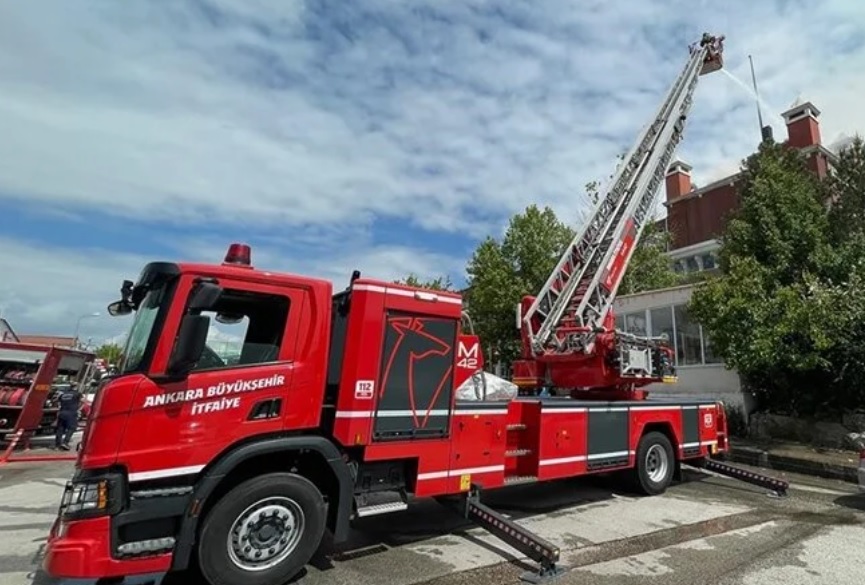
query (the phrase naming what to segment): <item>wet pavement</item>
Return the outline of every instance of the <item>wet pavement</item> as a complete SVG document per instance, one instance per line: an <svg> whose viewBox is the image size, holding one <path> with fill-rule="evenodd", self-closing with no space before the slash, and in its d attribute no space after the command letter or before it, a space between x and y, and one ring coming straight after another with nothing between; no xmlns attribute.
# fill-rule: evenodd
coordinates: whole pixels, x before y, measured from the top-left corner
<svg viewBox="0 0 865 585"><path fill-rule="evenodd" d="M484 502L561 547L564 572L555 582L561 585L649 584L790 585L804 584L861 585L865 568L865 496L859 496L852 484L786 474L793 485L788 498L769 498L763 489L694 471L664 495L652 498L638 498L620 489L611 479L574 480L514 488L485 494ZM358 521L350 542L337 548L324 544L298 585L438 585L519 583L519 576L534 566L512 549L432 501L420 501L404 512ZM12 465L0 468L0 539L5 545L0 552L0 585L25 585L31 582L65 481L71 472L70 463Z"/></svg>

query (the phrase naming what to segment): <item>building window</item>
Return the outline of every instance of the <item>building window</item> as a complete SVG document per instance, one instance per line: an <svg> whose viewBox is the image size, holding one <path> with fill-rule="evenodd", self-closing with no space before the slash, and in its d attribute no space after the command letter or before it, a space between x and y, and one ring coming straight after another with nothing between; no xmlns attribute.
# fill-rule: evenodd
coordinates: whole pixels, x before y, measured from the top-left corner
<svg viewBox="0 0 865 585"><path fill-rule="evenodd" d="M688 314L686 305L682 304L674 306L676 337L677 365L698 365L703 363L702 356L702 343L701 328L699 324L691 320Z"/></svg>
<svg viewBox="0 0 865 585"><path fill-rule="evenodd" d="M723 360L714 352L710 341L703 331L701 325L691 320L688 314L686 303L616 315L616 329L640 336L660 337L665 334L669 341L669 345L675 352L677 366L691 366L709 364L722 364Z"/></svg>
<svg viewBox="0 0 865 585"><path fill-rule="evenodd" d="M648 334L646 324L646 311L642 311L637 313L630 313L625 315L625 331L638 336L647 336Z"/></svg>
<svg viewBox="0 0 865 585"><path fill-rule="evenodd" d="M711 270L716 268L716 260L714 255L710 253L702 255L702 266L703 270Z"/></svg>
<svg viewBox="0 0 865 585"><path fill-rule="evenodd" d="M700 266L696 256L691 256L686 259L687 273L697 272L701 271L700 270Z"/></svg>
<svg viewBox="0 0 865 585"><path fill-rule="evenodd" d="M652 337L666 336L670 344L673 345L675 336L674 334L673 313L672 307L663 307L661 308L650 309L649 316Z"/></svg>

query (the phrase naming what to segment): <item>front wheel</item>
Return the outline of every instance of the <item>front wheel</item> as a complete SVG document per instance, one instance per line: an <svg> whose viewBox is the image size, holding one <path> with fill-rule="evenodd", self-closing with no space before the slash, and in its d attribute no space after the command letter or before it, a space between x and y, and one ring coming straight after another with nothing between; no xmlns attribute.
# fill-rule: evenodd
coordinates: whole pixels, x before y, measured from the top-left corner
<svg viewBox="0 0 865 585"><path fill-rule="evenodd" d="M248 480L235 487L218 501L205 518L198 541L197 557L201 573L211 585L282 585L300 572L318 548L325 528L326 506L321 494L313 483L300 476L287 473L272 473Z"/></svg>
<svg viewBox="0 0 865 585"><path fill-rule="evenodd" d="M673 449L669 439L663 433L652 431L644 435L639 442L636 455L636 465L634 471L634 483L638 491L646 495L658 495L664 493L672 481L675 470L676 461Z"/></svg>

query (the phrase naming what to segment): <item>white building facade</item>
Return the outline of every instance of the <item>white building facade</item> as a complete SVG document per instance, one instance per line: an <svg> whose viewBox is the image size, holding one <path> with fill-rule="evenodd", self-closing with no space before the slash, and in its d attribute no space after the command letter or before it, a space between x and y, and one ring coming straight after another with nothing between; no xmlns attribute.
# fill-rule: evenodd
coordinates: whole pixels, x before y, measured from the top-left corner
<svg viewBox="0 0 865 585"><path fill-rule="evenodd" d="M618 329L641 335L655 336L666 335L675 354L678 382L674 384L653 384L648 387L652 397L663 398L687 398L719 400L742 409L746 413L753 409L753 400L745 393L739 375L733 370L729 369L715 353L701 325L689 316L687 308L695 285L687 285L666 289L619 297L614 307Z"/></svg>

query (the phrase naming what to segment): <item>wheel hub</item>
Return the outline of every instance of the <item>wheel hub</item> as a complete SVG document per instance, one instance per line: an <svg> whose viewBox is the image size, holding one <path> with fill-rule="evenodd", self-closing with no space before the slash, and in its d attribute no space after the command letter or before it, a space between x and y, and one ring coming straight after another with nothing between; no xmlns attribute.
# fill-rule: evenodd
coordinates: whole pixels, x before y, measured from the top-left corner
<svg viewBox="0 0 865 585"><path fill-rule="evenodd" d="M667 474L669 465L669 459L667 453L662 446L655 444L650 447L646 455L646 472L652 482L660 482L664 480Z"/></svg>
<svg viewBox="0 0 865 585"><path fill-rule="evenodd" d="M303 532L304 516L301 508L293 499L281 497L272 497L260 501L250 506L236 518L230 529L227 545L230 559L239 568L249 571L262 571L277 565L290 555L296 547Z"/></svg>

